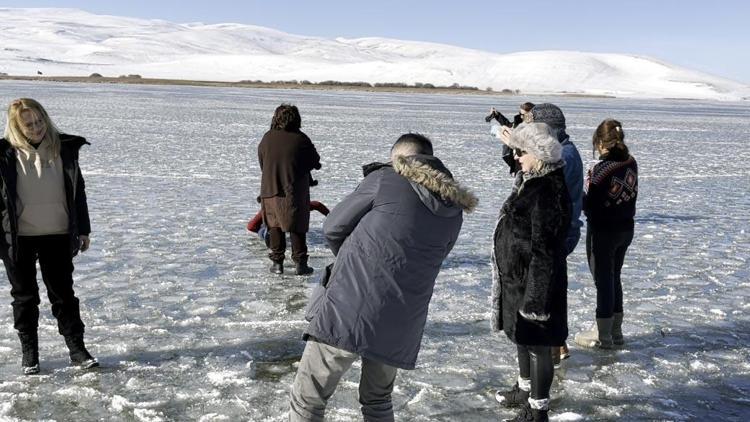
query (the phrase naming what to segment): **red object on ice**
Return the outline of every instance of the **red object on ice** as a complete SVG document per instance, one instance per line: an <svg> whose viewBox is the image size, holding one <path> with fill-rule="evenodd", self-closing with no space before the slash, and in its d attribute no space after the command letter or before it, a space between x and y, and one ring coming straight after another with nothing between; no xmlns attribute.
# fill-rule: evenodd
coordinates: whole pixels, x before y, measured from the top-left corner
<svg viewBox="0 0 750 422"><path fill-rule="evenodd" d="M258 232L262 224L262 211L258 211L258 212L253 218L248 221L247 226L247 230L256 233ZM317 201L310 201L310 209L317 211L326 216L330 213L329 209L321 202Z"/></svg>
<svg viewBox="0 0 750 422"><path fill-rule="evenodd" d="M261 226L262 222L262 212L260 211L248 222L247 226L247 230L256 233L258 232Z"/></svg>
<svg viewBox="0 0 750 422"><path fill-rule="evenodd" d="M325 205L318 201L315 201L311 200L310 203L310 208L311 210L315 210L326 216L328 215L330 211L329 210Z"/></svg>

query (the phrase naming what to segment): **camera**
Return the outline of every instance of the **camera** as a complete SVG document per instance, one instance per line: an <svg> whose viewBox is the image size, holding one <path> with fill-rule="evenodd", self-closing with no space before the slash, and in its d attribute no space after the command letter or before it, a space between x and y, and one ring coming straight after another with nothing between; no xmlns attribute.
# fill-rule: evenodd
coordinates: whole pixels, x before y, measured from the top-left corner
<svg viewBox="0 0 750 422"><path fill-rule="evenodd" d="M493 107L490 114L484 118L486 122L491 122L494 118L501 126L505 126L510 128L514 128L523 122L523 117L520 113L515 115L512 122L501 113Z"/></svg>
<svg viewBox="0 0 750 422"><path fill-rule="evenodd" d="M489 115L485 117L485 122L491 122L493 119L500 123L501 126L512 127L514 126L513 122L512 122L496 109L492 108Z"/></svg>
<svg viewBox="0 0 750 422"><path fill-rule="evenodd" d="M514 117L514 121L512 122L493 107L490 114L484 118L486 122L491 123L490 132L491 135L497 138L501 138L501 133L504 128L512 129L523 122L523 117L520 113ZM520 166L513 156L513 151L507 145L503 144L502 149L502 159L509 167L510 174L515 175L520 170Z"/></svg>

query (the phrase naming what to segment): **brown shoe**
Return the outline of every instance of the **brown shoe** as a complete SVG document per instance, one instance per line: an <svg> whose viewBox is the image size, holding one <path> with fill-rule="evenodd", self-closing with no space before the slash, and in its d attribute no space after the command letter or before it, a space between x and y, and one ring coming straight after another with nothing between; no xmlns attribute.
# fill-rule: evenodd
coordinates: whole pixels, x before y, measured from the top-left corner
<svg viewBox="0 0 750 422"><path fill-rule="evenodd" d="M571 356L570 355L568 347L566 343L561 347L560 346L559 354L560 352L560 357L562 360L567 359Z"/></svg>

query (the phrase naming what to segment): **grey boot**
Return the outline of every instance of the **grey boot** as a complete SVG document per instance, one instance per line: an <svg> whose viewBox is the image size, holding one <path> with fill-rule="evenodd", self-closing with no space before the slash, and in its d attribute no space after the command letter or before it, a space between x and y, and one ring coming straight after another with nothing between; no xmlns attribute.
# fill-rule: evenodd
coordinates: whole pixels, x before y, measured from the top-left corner
<svg viewBox="0 0 750 422"><path fill-rule="evenodd" d="M38 337L37 332L18 332L18 336L20 340L22 349L22 371L24 375L32 375L40 373L38 347Z"/></svg>
<svg viewBox="0 0 750 422"><path fill-rule="evenodd" d="M70 359L72 365L75 365L82 369L88 369L100 366L99 365L98 361L89 353L85 346L83 339L83 334L79 334L77 335L65 336L65 342L69 350Z"/></svg>
<svg viewBox="0 0 750 422"><path fill-rule="evenodd" d="M283 266L283 261L273 261L272 265L269 270L272 274L283 274L284 271Z"/></svg>
<svg viewBox="0 0 750 422"><path fill-rule="evenodd" d="M622 333L622 329L623 313L622 312L618 313L614 313L613 316L612 334L612 338L614 345L620 346L624 345L624 338Z"/></svg>
<svg viewBox="0 0 750 422"><path fill-rule="evenodd" d="M575 337L575 341L580 347L591 348L612 349L613 345L612 332L613 318L596 318L596 324L589 330L578 333Z"/></svg>

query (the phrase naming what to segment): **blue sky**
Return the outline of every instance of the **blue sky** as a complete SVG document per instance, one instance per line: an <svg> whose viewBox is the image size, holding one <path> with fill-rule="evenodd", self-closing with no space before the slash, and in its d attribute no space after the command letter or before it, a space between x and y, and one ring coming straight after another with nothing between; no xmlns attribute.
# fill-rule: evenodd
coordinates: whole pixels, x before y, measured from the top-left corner
<svg viewBox="0 0 750 422"><path fill-rule="evenodd" d="M100 14L163 19L176 22L200 22L209 23L232 22L264 26L295 34L329 37L358 37L375 36L444 43L500 53L548 49L638 54L750 84L750 1L642 0L623 1L593 0L569 1L492 1L458 0L454 1L390 0L351 1L337 0L230 1L224 0L132 0L110 1L68 0L42 1L29 0L8 2L0 0L0 7L73 7Z"/></svg>

